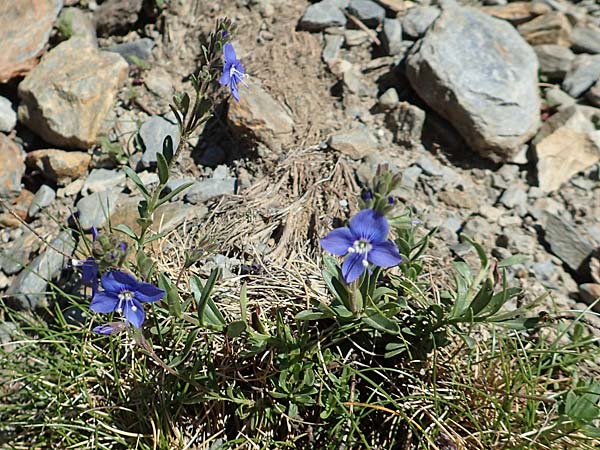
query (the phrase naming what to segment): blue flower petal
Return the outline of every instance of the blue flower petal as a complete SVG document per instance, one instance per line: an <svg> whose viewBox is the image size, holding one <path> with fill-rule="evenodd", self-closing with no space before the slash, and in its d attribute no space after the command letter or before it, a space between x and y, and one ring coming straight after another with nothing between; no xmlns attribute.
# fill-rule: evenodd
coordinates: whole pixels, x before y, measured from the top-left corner
<svg viewBox="0 0 600 450"><path fill-rule="evenodd" d="M231 65L225 65L223 72L219 80L219 83L224 86L226 86L230 84L230 79L231 81L229 66Z"/></svg>
<svg viewBox="0 0 600 450"><path fill-rule="evenodd" d="M109 313L113 312L117 308L119 301L118 296L109 292L97 292L93 297L90 306L91 310L97 313Z"/></svg>
<svg viewBox="0 0 600 450"><path fill-rule="evenodd" d="M98 266L93 257L89 257L81 263L81 267L82 281L85 283L92 283L97 280L98 274Z"/></svg>
<svg viewBox="0 0 600 450"><path fill-rule="evenodd" d="M389 240L384 242L374 243L367 256L370 263L380 267L392 267L398 265L403 260L396 245L391 241Z"/></svg>
<svg viewBox="0 0 600 450"><path fill-rule="evenodd" d="M236 61L234 64L234 66L237 72L235 75L236 81L242 81L245 74L245 69L243 65L240 61Z"/></svg>
<svg viewBox="0 0 600 450"><path fill-rule="evenodd" d="M112 322L107 324L97 326L92 329L93 332L104 335L111 335L121 331L127 326L125 322Z"/></svg>
<svg viewBox="0 0 600 450"><path fill-rule="evenodd" d="M151 284L143 282L139 282L134 292L134 295L137 300L141 302L155 302L163 298L165 294L164 290L158 288Z"/></svg>
<svg viewBox="0 0 600 450"><path fill-rule="evenodd" d="M145 314L143 306L137 300L132 300L125 302L123 310L123 314L124 318L136 328L141 328L142 325L145 319Z"/></svg>
<svg viewBox="0 0 600 450"><path fill-rule="evenodd" d="M118 294L119 293L125 290L134 291L138 283L136 279L132 276L126 273L119 271L110 271L102 276L101 281L102 286L106 291Z"/></svg>
<svg viewBox="0 0 600 450"><path fill-rule="evenodd" d="M233 81L232 79L231 86L231 92L234 99L238 102L240 101L239 93L237 84L234 79Z"/></svg>
<svg viewBox="0 0 600 450"><path fill-rule="evenodd" d="M356 280L364 271L366 269L362 262L363 260L363 255L358 253L351 253L345 260L342 266L342 274L344 279L348 284Z"/></svg>
<svg viewBox="0 0 600 450"><path fill-rule="evenodd" d="M328 252L337 256L342 256L346 254L356 239L349 228L343 227L345 228L338 228L333 230L320 240L321 246Z"/></svg>
<svg viewBox="0 0 600 450"><path fill-rule="evenodd" d="M353 234L359 238L368 240L371 244L381 242L386 240L389 230L389 225L387 220L383 215L372 209L365 209L356 214L350 221L349 227Z"/></svg>
<svg viewBox="0 0 600 450"><path fill-rule="evenodd" d="M225 61L227 63L234 63L237 59L236 53L232 44L230 43L226 43L223 49Z"/></svg>
<svg viewBox="0 0 600 450"><path fill-rule="evenodd" d="M99 233L98 232L97 228L94 226L91 227L91 232L93 241L96 241L97 238Z"/></svg>

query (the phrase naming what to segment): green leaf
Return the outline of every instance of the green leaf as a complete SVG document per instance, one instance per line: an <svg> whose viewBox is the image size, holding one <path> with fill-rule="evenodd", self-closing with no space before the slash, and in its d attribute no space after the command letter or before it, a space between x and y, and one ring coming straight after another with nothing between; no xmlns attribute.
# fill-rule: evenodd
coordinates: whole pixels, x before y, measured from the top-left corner
<svg viewBox="0 0 600 450"><path fill-rule="evenodd" d="M494 285L493 281L488 278L484 281L483 285L469 306L473 316L476 316L488 305L492 298Z"/></svg>
<svg viewBox="0 0 600 450"><path fill-rule="evenodd" d="M136 242L138 238L134 231L128 225L124 224L119 224L117 225L112 227L112 230L118 231L123 233L131 238Z"/></svg>
<svg viewBox="0 0 600 450"><path fill-rule="evenodd" d="M325 318L331 317L321 311L307 310L305 310L300 312L295 316L295 320L300 321L306 321L317 320Z"/></svg>
<svg viewBox="0 0 600 450"><path fill-rule="evenodd" d="M127 166L123 166L123 170L128 177L132 180L146 200L149 201L151 197L147 189L142 181L137 174L137 173Z"/></svg>
<svg viewBox="0 0 600 450"><path fill-rule="evenodd" d="M158 203L157 202L157 206L159 206L169 201L180 193L194 184L193 182L186 182L174 189L166 195L160 199Z"/></svg>
<svg viewBox="0 0 600 450"><path fill-rule="evenodd" d="M159 276L159 285L166 293L167 300L169 311L171 314L178 318L182 318L181 303L181 299L178 291L176 287L172 285L170 281L164 273L160 273Z"/></svg>
<svg viewBox="0 0 600 450"><path fill-rule="evenodd" d="M186 342L183 350L177 354L177 356L170 362L169 367L174 368L186 360L191 352L198 334L201 330L198 328L193 328L187 336Z"/></svg>
<svg viewBox="0 0 600 450"><path fill-rule="evenodd" d="M227 335L232 338L236 338L241 336L248 328L248 326L246 322L242 321L234 321L227 325Z"/></svg>
<svg viewBox="0 0 600 450"><path fill-rule="evenodd" d="M521 254L516 254L504 259L498 263L497 267L499 268L503 268L518 264L522 264L528 261L529 257L525 255Z"/></svg>
<svg viewBox="0 0 600 450"><path fill-rule="evenodd" d="M370 314L361 318L361 321L365 324L379 331L391 334L399 334L400 330L396 322L386 317L380 313L375 311L370 311Z"/></svg>
<svg viewBox="0 0 600 450"><path fill-rule="evenodd" d="M477 253L481 263L481 268L486 268L488 265L489 261L486 253L482 246L469 237L469 236L462 234L461 237L465 240L472 246L474 247Z"/></svg>
<svg viewBox="0 0 600 450"><path fill-rule="evenodd" d="M247 315L247 287L246 283L243 283L240 293L240 305L241 319L244 323L248 324Z"/></svg>
<svg viewBox="0 0 600 450"><path fill-rule="evenodd" d="M141 248L136 255L136 264L139 271L143 279L146 280L150 279L155 265L151 258L150 259Z"/></svg>
<svg viewBox="0 0 600 450"><path fill-rule="evenodd" d="M539 317L525 317L521 318L515 318L515 319L493 322L494 323L505 328L520 331L531 329L539 328L541 325L541 321Z"/></svg>
<svg viewBox="0 0 600 450"><path fill-rule="evenodd" d="M173 138L169 135L167 135L163 141L163 150L162 154L168 164L171 164L174 154Z"/></svg>
<svg viewBox="0 0 600 450"><path fill-rule="evenodd" d="M190 286L197 304L198 311L197 311L199 323L205 325L211 325L219 329L223 329L225 325L225 319L216 305L210 297L216 283L216 280L220 277L221 271L219 268L213 269L204 287L198 277L193 274L190 278Z"/></svg>
<svg viewBox="0 0 600 450"><path fill-rule="evenodd" d="M159 180L162 185L166 184L169 178L169 172L168 163L164 155L160 153L156 153L157 160L158 172ZM167 136L165 140L171 140L170 136Z"/></svg>

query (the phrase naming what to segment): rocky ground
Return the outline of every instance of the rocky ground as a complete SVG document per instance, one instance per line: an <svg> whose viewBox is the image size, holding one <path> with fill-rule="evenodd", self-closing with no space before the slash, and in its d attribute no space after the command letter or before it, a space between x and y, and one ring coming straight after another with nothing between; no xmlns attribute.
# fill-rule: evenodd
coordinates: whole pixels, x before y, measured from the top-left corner
<svg viewBox="0 0 600 450"><path fill-rule="evenodd" d="M224 14L237 21L234 44L251 78L239 104L219 93L216 114L181 157L170 186L191 180L195 185L160 211L157 225L161 231L176 230L189 223L215 224L246 220L247 238L231 230L213 264L223 264L234 273L295 255L286 245L294 238L310 241L315 252L317 235L356 207L356 193L381 162L404 174L398 200L412 206L427 228L438 227L437 252L469 258L469 247L459 241L460 232L472 236L499 258L520 252L530 259L511 274L537 295L551 290L553 303L563 309L586 309L600 294L600 6L594 0L484 1L323 0L319 2L279 0L105 0L24 0L0 5L0 196L5 206L0 215L0 288L4 299L26 309L44 305L47 281L59 277L66 264L62 253L73 254L78 244L65 225L88 230L134 221L139 197L121 167L130 165L147 184L157 183L156 156L166 135L179 139L168 105L174 92L187 88L198 58L199 41ZM326 188L335 177L345 189ZM245 251L244 239L252 241L252 252Z"/></svg>

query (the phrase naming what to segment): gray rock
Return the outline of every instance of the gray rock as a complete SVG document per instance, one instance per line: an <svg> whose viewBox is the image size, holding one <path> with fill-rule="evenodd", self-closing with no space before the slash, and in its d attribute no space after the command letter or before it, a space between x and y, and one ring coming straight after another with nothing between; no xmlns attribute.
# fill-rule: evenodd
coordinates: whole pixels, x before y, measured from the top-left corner
<svg viewBox="0 0 600 450"><path fill-rule="evenodd" d="M92 19L91 14L86 12L82 9L75 7L68 7L63 8L57 20L56 26L63 37L63 38L68 39L72 37L76 37L84 39L92 45L97 47L96 29Z"/></svg>
<svg viewBox="0 0 600 450"><path fill-rule="evenodd" d="M567 74L562 84L562 89L575 98L577 98L590 88L600 77L600 55L587 55L583 54L575 57L571 70Z"/></svg>
<svg viewBox="0 0 600 450"><path fill-rule="evenodd" d="M97 192L82 198L77 202L76 207L79 214L78 222L85 231L89 230L93 227L100 229L106 224L108 219L114 211L119 200L119 190L104 190L106 191Z"/></svg>
<svg viewBox="0 0 600 450"><path fill-rule="evenodd" d="M332 35L326 34L324 37L325 45L322 53L322 57L323 61L327 63L339 57L339 53L341 49L344 42L344 37L341 35Z"/></svg>
<svg viewBox="0 0 600 450"><path fill-rule="evenodd" d="M131 27L138 21L140 13L142 9L143 0L108 0L103 2L94 12L94 16L98 31L101 35L111 35L123 33L130 31Z"/></svg>
<svg viewBox="0 0 600 450"><path fill-rule="evenodd" d="M344 133L334 135L329 137L327 144L331 148L347 155L356 160L360 160L369 154L376 151L377 147L377 143L371 135L366 127L359 127L357 129Z"/></svg>
<svg viewBox="0 0 600 450"><path fill-rule="evenodd" d="M172 136L174 152L179 144L180 137L178 125L160 116L151 116L140 128L139 135L144 144L145 149L141 159L141 165L145 168L149 168L155 166L157 162L157 153L162 153L163 149L163 142L167 136Z"/></svg>
<svg viewBox="0 0 600 450"><path fill-rule="evenodd" d="M166 192L170 193L181 186L187 183L194 183L196 180L193 178L185 177L187 178L173 178L168 181L165 187ZM180 193L173 199L177 200L182 198L187 194L187 189Z"/></svg>
<svg viewBox="0 0 600 450"><path fill-rule="evenodd" d="M300 29L310 31L321 31L329 27L340 26L342 27L346 25L347 20L345 15L333 0L323 0L308 6L299 22L298 27Z"/></svg>
<svg viewBox="0 0 600 450"><path fill-rule="evenodd" d="M525 208L527 203L527 193L522 188L517 185L513 184L506 189L503 193L498 201L508 208Z"/></svg>
<svg viewBox="0 0 600 450"><path fill-rule="evenodd" d="M344 88L351 93L356 94L361 97L373 97L376 93L376 88L373 86L367 83L360 69L357 65L351 65L351 67L343 73L343 78Z"/></svg>
<svg viewBox="0 0 600 450"><path fill-rule="evenodd" d="M420 167L416 166L411 166L407 168L402 172L401 186L409 189L413 189L415 188L419 178L423 171Z"/></svg>
<svg viewBox="0 0 600 450"><path fill-rule="evenodd" d="M145 74L144 83L150 92L154 94L158 97L167 101L172 101L172 97L174 90L172 79L168 72L164 69L160 67L154 67Z"/></svg>
<svg viewBox="0 0 600 450"><path fill-rule="evenodd" d="M556 277L557 271L557 267L553 264L551 260L546 260L544 261L535 263L531 265L531 269L537 279L544 283L550 282L554 282Z"/></svg>
<svg viewBox="0 0 600 450"><path fill-rule="evenodd" d="M571 34L571 47L574 52L596 54L600 53L600 28L593 26L583 26L579 25L574 28Z"/></svg>
<svg viewBox="0 0 600 450"><path fill-rule="evenodd" d="M415 6L410 8L406 14L402 19L402 28L405 35L414 40L422 37L440 14L440 10L436 7L432 6Z"/></svg>
<svg viewBox="0 0 600 450"><path fill-rule="evenodd" d="M10 275L16 274L32 260L32 256L36 253L40 246L41 242L39 238L33 233L29 231L25 231L24 233L9 244L5 246L0 254L0 267L5 274Z"/></svg>
<svg viewBox="0 0 600 450"><path fill-rule="evenodd" d="M216 179L212 178L212 179L197 181L185 192L185 200L190 203L195 204L203 202L222 195L235 194L236 180L235 178Z"/></svg>
<svg viewBox="0 0 600 450"><path fill-rule="evenodd" d="M597 303L598 299L600 299L600 284L590 283L584 283L579 286L579 295L581 299L585 304L590 305L595 303L593 310L597 312L600 310L600 303Z"/></svg>
<svg viewBox="0 0 600 450"><path fill-rule="evenodd" d="M154 48L155 44L153 40L149 38L136 39L138 40L115 45L107 48L106 51L117 53L127 60L129 64L136 65L141 61L146 61L150 58L153 47Z"/></svg>
<svg viewBox="0 0 600 450"><path fill-rule="evenodd" d="M15 199L21 191L21 180L25 172L26 167L24 162L25 158L22 148L2 133L0 133L0 199L9 200Z"/></svg>
<svg viewBox="0 0 600 450"><path fill-rule="evenodd" d="M557 87L553 87L545 90L545 95L546 101L549 106L556 106L559 110L567 108L575 104L576 100L568 94Z"/></svg>
<svg viewBox="0 0 600 450"><path fill-rule="evenodd" d="M381 35L381 43L386 54L391 55L396 55L404 52L405 47L402 41L402 27L400 22L396 19L389 19L387 18L383 20L383 27Z"/></svg>
<svg viewBox="0 0 600 450"><path fill-rule="evenodd" d="M420 155L414 163L421 168L426 175L433 176L442 176L443 174L442 166L436 161L430 157L426 155Z"/></svg>
<svg viewBox="0 0 600 450"><path fill-rule="evenodd" d="M585 263L594 250L594 244L584 236L573 224L562 218L554 214L548 213L546 222L544 228L544 239L550 247L552 253L558 257L574 272L582 272L585 268Z"/></svg>
<svg viewBox="0 0 600 450"><path fill-rule="evenodd" d="M11 352L16 349L16 345L11 343L13 341L13 337L18 334L18 328L15 323L10 322L0 321L0 347L3 352Z"/></svg>
<svg viewBox="0 0 600 450"><path fill-rule="evenodd" d="M39 212L43 209L51 205L54 201L56 197L56 192L50 186L46 185L42 185L38 190L35 195L31 202L28 212L28 217L36 217Z"/></svg>
<svg viewBox="0 0 600 450"><path fill-rule="evenodd" d="M575 57L574 53L566 47L557 45L540 45L534 47L540 66L540 73L552 80L562 80L570 69Z"/></svg>
<svg viewBox="0 0 600 450"><path fill-rule="evenodd" d="M595 106L600 108L600 78L590 89L586 94L586 98L589 102Z"/></svg>
<svg viewBox="0 0 600 450"><path fill-rule="evenodd" d="M405 145L413 147L420 147L422 134L426 116L424 111L418 107L407 102L400 102L395 110L386 116L386 121L389 128L394 132L394 141L401 145Z"/></svg>
<svg viewBox="0 0 600 450"><path fill-rule="evenodd" d="M370 37L368 33L363 30L359 30L349 29L344 31L344 36L346 47L351 48L349 47L359 46L365 43L369 42Z"/></svg>
<svg viewBox="0 0 600 450"><path fill-rule="evenodd" d="M398 105L399 101L399 97L396 89L392 87L386 90L379 98L379 105L383 111L388 111L394 109Z"/></svg>
<svg viewBox="0 0 600 450"><path fill-rule="evenodd" d="M61 232L58 237L54 239L49 247L29 264L13 282L7 291L7 295L16 301L18 306L24 309L33 309L47 306L46 293L48 282L56 278L60 273L72 254L75 248L75 242L69 232Z"/></svg>
<svg viewBox="0 0 600 450"><path fill-rule="evenodd" d="M15 128L17 121L17 115L16 111L12 107L11 101L6 98L0 96L0 131L7 133L11 132Z"/></svg>
<svg viewBox="0 0 600 450"><path fill-rule="evenodd" d="M485 157L497 162L509 160L522 150L522 145L534 135L540 123L539 111L540 103L538 88L538 67L535 53L510 24L468 7L453 7L445 10L425 36L414 48L407 61L407 75L411 84L418 94L433 109L450 122L473 148Z"/></svg>
<svg viewBox="0 0 600 450"><path fill-rule="evenodd" d="M105 169L102 168L98 169L93 169L88 176L83 184L82 191L84 194L88 194L105 191L111 189L124 182L126 179L125 173L119 170Z"/></svg>
<svg viewBox="0 0 600 450"><path fill-rule="evenodd" d="M383 20L385 16L385 9L376 3L370 0L350 0L347 10L358 18L367 26L371 28L376 28Z"/></svg>

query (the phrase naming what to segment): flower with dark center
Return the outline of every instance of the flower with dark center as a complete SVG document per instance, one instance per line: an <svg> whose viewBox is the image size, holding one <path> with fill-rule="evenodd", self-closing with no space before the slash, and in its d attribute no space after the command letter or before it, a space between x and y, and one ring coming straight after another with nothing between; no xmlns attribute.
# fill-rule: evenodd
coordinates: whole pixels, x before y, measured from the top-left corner
<svg viewBox="0 0 600 450"><path fill-rule="evenodd" d="M165 294L163 290L156 287L151 284L137 281L134 277L126 273L119 271L110 271L102 276L101 283L104 290L96 293L93 297L89 308L96 313L109 313L116 312L124 317L125 321L132 324L135 328L140 328L145 320L145 313L142 303L151 302L155 302L163 298Z"/></svg>
<svg viewBox="0 0 600 450"><path fill-rule="evenodd" d="M235 51L231 43L226 43L223 48L224 54L224 65L222 74L219 81L221 85L230 87L232 95L236 101L240 100L238 88L238 83L246 84L244 80L246 76L245 70L241 62L237 58Z"/></svg>
<svg viewBox="0 0 600 450"><path fill-rule="evenodd" d="M387 238L389 231L389 225L387 219L376 210L366 209L359 212L350 220L349 227L337 228L320 240L321 246L330 253L337 256L343 256L348 255L342 266L342 275L346 283L351 283L360 277L370 264L384 268L399 265L402 259L396 244Z"/></svg>

